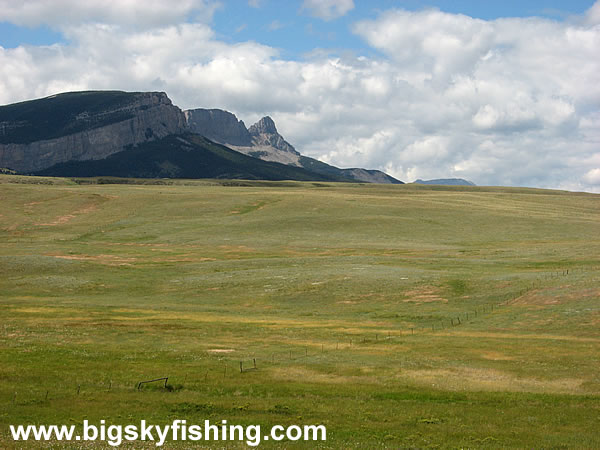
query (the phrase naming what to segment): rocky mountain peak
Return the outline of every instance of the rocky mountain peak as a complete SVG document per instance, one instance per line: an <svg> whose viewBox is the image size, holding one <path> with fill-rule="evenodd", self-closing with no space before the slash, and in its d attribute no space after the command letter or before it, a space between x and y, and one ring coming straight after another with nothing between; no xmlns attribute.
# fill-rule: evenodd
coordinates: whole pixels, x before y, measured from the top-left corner
<svg viewBox="0 0 600 450"><path fill-rule="evenodd" d="M199 109L188 110L184 112L186 117L187 124L191 131L204 136L213 141L224 144L228 144L238 146L252 146L252 141L251 136L246 128L244 122L240 120L232 113L218 109Z"/></svg>
<svg viewBox="0 0 600 450"><path fill-rule="evenodd" d="M273 120L270 116L265 116L256 123L249 128L249 133L253 136L257 136L261 134L278 134L275 124Z"/></svg>
<svg viewBox="0 0 600 450"><path fill-rule="evenodd" d="M254 147L270 148L287 153L298 156L300 155L278 132L273 119L269 116L265 116L249 128L248 132L252 137L252 142Z"/></svg>

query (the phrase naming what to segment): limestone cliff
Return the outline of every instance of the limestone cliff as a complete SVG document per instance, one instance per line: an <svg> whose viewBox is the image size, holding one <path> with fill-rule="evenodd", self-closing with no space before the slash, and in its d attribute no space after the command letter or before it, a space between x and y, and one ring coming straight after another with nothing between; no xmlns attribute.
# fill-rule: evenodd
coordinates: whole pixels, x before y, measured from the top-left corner
<svg viewBox="0 0 600 450"><path fill-rule="evenodd" d="M214 109L210 110L202 109L194 109L185 112L190 131L199 134L239 152L263 160L303 168L322 175L335 177L342 180L375 183L403 183L379 170L368 170L357 168L341 169L302 155L288 142L280 135L272 118L267 115L246 130L244 123L233 114L223 110Z"/></svg>
<svg viewBox="0 0 600 450"><path fill-rule="evenodd" d="M158 176L152 165L155 157L162 157L162 165L175 158L168 143L178 142L185 147L180 141L163 139L195 133L254 158L241 159L253 169L244 171L227 163L217 173L235 178L242 174L248 175L261 173L271 179L287 176L291 179L374 182L379 183L402 183L380 171L357 169L341 169L302 155L280 135L272 119L266 116L247 129L243 122L230 112L216 109L197 109L181 112L163 92L83 91L64 93L40 99L0 106L0 167L23 173L42 173L47 169L55 168L51 173L99 173L108 174L125 173L116 166L127 163L127 173L137 177L143 173ZM203 162L199 159L182 158L191 164L210 165L215 156L206 154L207 160ZM187 173L199 176L210 172L197 167L186 167ZM269 163L259 168L256 159ZM122 157L112 156L120 152L128 154ZM150 158L148 162L137 157ZM172 172L170 176L183 176ZM95 165L90 161L103 162Z"/></svg>
<svg viewBox="0 0 600 450"><path fill-rule="evenodd" d="M186 131L186 123L184 113L172 103L164 92L127 93L118 91L88 91L61 94L37 100L0 107L0 167L6 167L22 172L31 172L47 168L62 162L101 159L135 145Z"/></svg>
<svg viewBox="0 0 600 450"><path fill-rule="evenodd" d="M279 150L297 155L301 154L279 134L277 130L274 122L271 117L266 116L248 129L249 133L252 137L254 147L255 146L265 146L272 147Z"/></svg>
<svg viewBox="0 0 600 450"><path fill-rule="evenodd" d="M185 111L185 115L189 129L194 133L199 134L217 143L239 146L252 146L252 139L243 121L239 121L235 115L227 111L216 109L194 109Z"/></svg>
<svg viewBox="0 0 600 450"><path fill-rule="evenodd" d="M201 135L215 142L225 145L234 150L266 161L277 162L288 165L300 167L300 155L277 131L274 121L269 116L265 117L247 129L243 121L237 119L235 115L227 111L216 109L199 109L185 111L188 126L191 132Z"/></svg>

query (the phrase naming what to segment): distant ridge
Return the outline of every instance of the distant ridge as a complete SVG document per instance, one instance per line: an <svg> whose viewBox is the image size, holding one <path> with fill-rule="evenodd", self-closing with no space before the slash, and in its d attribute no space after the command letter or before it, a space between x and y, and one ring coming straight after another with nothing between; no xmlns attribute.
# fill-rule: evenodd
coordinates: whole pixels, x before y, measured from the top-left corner
<svg viewBox="0 0 600 450"><path fill-rule="evenodd" d="M341 169L312 158L304 156L279 134L274 121L270 116L265 116L253 125L246 129L243 121L239 120L233 113L224 110L212 109L208 110L200 108L184 111L190 131L199 134L239 152L266 161L277 162L291 166L300 167L322 175L331 176L362 182L392 184L403 184L403 182L392 177L381 171L357 168Z"/></svg>
<svg viewBox="0 0 600 450"><path fill-rule="evenodd" d="M219 109L198 109L183 111L172 103L165 92L82 91L57 94L49 97L0 106L0 167L21 174L43 174L61 176L94 176L165 177L222 177L274 180L308 180L402 184L402 182L380 171L356 168L341 169L302 155L278 133L275 123L271 117L265 116L249 128L233 114Z"/></svg>
<svg viewBox="0 0 600 450"><path fill-rule="evenodd" d="M35 173L42 176L77 177L88 177L109 176L127 178L182 178L193 179L206 178L229 179L264 180L280 181L285 180L308 181L352 181L340 177L317 174L302 168L264 161L240 153L195 134L173 135L157 140L140 144L100 160L72 161L64 162Z"/></svg>
<svg viewBox="0 0 600 450"><path fill-rule="evenodd" d="M436 185L460 186L477 186L472 182L464 179L458 178L450 178L448 179L439 179L427 180L417 179L413 184Z"/></svg>

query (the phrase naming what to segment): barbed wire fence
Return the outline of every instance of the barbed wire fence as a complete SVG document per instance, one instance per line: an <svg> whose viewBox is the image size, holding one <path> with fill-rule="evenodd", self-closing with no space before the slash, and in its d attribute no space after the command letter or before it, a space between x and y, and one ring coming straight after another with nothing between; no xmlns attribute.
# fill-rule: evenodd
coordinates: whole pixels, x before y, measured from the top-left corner
<svg viewBox="0 0 600 450"><path fill-rule="evenodd" d="M251 357L220 359L221 369L204 369L201 374L195 376L196 381L206 383L210 379L220 379L257 371L264 367L287 363L298 362L332 353L356 349L360 344L396 342L402 339L453 330L513 303L518 299L534 289L542 287L543 281L573 274L571 269L565 269L546 273L515 293L505 294L503 300L482 305L444 319L434 320L406 327L393 332L376 332L368 334L355 334L343 340L338 338L334 344L330 341L310 346L298 347L275 352L255 353ZM168 385L168 380L174 378L166 374L154 377L150 376L143 379L131 380L131 383L123 384L116 383L111 379L105 378L104 382L95 384L75 382L71 384L48 386L39 385L37 392L29 391L25 394L14 391L9 403L14 406L45 404L52 400L72 398L89 393L128 391L144 392L145 387L152 386L154 390L158 388L170 391L183 388L187 380L187 374L183 380L183 384Z"/></svg>

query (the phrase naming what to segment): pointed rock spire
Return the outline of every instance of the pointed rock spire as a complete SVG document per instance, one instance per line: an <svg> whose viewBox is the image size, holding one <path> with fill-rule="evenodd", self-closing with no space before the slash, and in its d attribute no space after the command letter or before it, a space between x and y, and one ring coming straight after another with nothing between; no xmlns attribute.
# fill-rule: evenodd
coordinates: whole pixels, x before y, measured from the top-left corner
<svg viewBox="0 0 600 450"><path fill-rule="evenodd" d="M256 123L250 127L248 131L252 136L256 136L262 134L278 134L275 124L273 120L270 116L265 116Z"/></svg>

